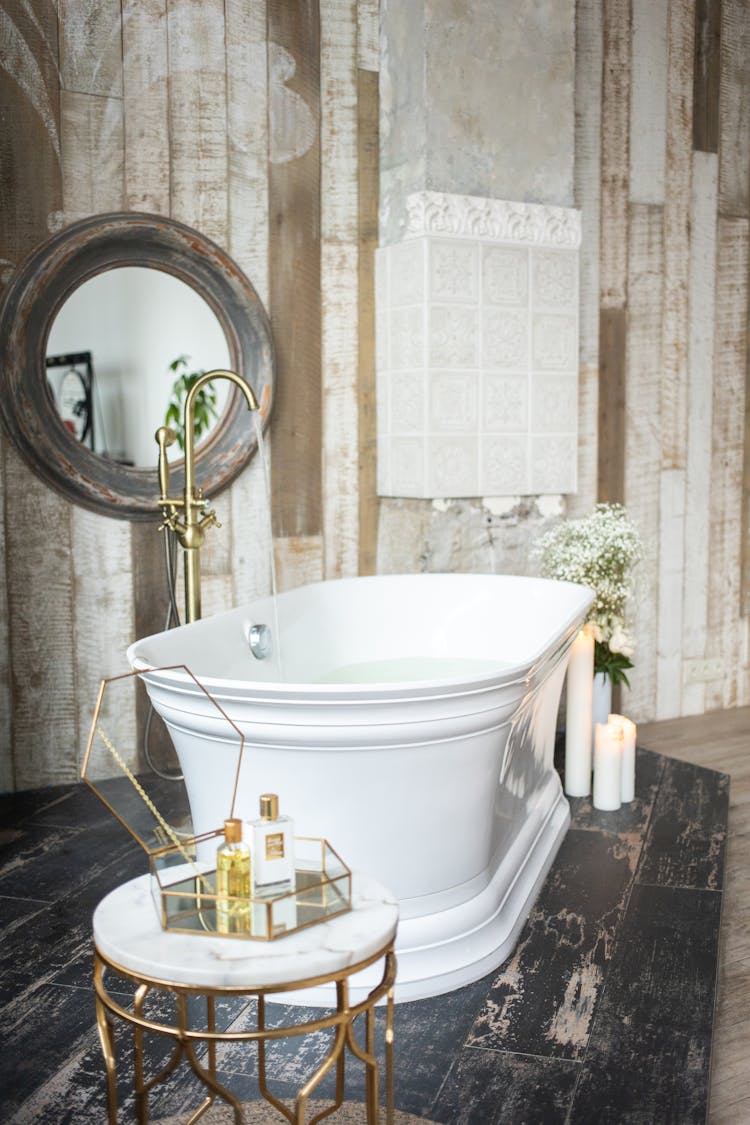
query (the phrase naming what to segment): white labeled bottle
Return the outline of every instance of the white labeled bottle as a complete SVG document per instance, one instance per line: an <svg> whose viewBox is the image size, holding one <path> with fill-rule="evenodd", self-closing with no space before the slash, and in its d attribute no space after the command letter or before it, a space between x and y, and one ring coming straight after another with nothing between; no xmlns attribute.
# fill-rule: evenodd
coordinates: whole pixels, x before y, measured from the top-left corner
<svg viewBox="0 0 750 1125"><path fill-rule="evenodd" d="M225 840L217 848L216 871L216 916L217 932L225 934L249 933L251 926L250 896L251 892L251 854L249 846L242 841L242 821L236 817L224 821Z"/></svg>
<svg viewBox="0 0 750 1125"><path fill-rule="evenodd" d="M278 815L278 796L274 794L263 794L260 798L260 818L251 822L249 826L251 833L250 843L253 856L253 891L254 895L281 894L295 888L294 830L292 818Z"/></svg>

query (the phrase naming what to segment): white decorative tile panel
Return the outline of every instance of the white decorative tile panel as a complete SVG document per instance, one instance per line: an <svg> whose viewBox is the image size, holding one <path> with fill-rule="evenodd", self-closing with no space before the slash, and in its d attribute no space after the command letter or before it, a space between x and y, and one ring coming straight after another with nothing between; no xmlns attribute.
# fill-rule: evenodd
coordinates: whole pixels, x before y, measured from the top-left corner
<svg viewBox="0 0 750 1125"><path fill-rule="evenodd" d="M477 243L466 240L435 239L430 241L429 267L430 293L431 300L438 302L466 303L476 306L478 301L478 249Z"/></svg>
<svg viewBox="0 0 750 1125"><path fill-rule="evenodd" d="M388 331L389 341L390 371L397 371L424 368L426 364L426 345L423 307L419 305L413 305L403 308L391 308Z"/></svg>
<svg viewBox="0 0 750 1125"><path fill-rule="evenodd" d="M429 364L432 369L451 367L465 367L476 369L478 365L479 326L477 309L464 307L460 305L431 305L429 316L428 348L429 356Z"/></svg>
<svg viewBox="0 0 750 1125"><path fill-rule="evenodd" d="M533 318L533 365L536 370L554 370L574 372L577 370L577 319L575 315L559 315L544 313L536 313Z"/></svg>
<svg viewBox="0 0 750 1125"><path fill-rule="evenodd" d="M378 448L378 490L381 495L445 498L572 492L576 486L577 439L579 212L570 209L425 192L410 197L407 233L401 242L376 251L376 333Z"/></svg>
<svg viewBox="0 0 750 1125"><path fill-rule="evenodd" d="M482 493L490 496L495 495L523 494L528 491L528 436L509 436L487 436L482 439L481 455L483 470L483 484Z"/></svg>
<svg viewBox="0 0 750 1125"><path fill-rule="evenodd" d="M505 304L526 306L528 298L528 275L529 253L527 249L514 249L497 246L488 246L483 248L482 263L483 289L483 299L486 304Z"/></svg>
<svg viewBox="0 0 750 1125"><path fill-rule="evenodd" d="M484 311L482 350L484 368L499 368L526 369L528 364L529 338L528 313L524 310L517 310L489 308Z"/></svg>
<svg viewBox="0 0 750 1125"><path fill-rule="evenodd" d="M477 432L478 420L478 395L477 391L478 377L477 373L462 373L436 372L431 375L429 385L429 397L430 431L438 433L445 432L460 432L473 434Z"/></svg>
<svg viewBox="0 0 750 1125"><path fill-rule="evenodd" d="M393 434L411 435L425 432L425 376L423 372L415 373L400 373L398 384L396 409L392 415L390 429Z"/></svg>
<svg viewBox="0 0 750 1125"><path fill-rule="evenodd" d="M531 429L535 432L575 432L577 421L577 376L537 375L532 385L532 400Z"/></svg>
<svg viewBox="0 0 750 1125"><path fill-rule="evenodd" d="M573 309L577 308L578 292L578 255L576 251L564 250L537 250L534 256L533 265L534 274L533 278L534 300L537 307L545 305L552 307Z"/></svg>
<svg viewBox="0 0 750 1125"><path fill-rule="evenodd" d="M528 410L528 378L526 374L512 375L489 373L484 376L483 416L484 430L488 432L507 432L526 433L529 425Z"/></svg>
<svg viewBox="0 0 750 1125"><path fill-rule="evenodd" d="M428 439L427 454L430 496L477 496L479 487L478 464L478 453L475 437L439 437L435 436Z"/></svg>
<svg viewBox="0 0 750 1125"><path fill-rule="evenodd" d="M423 303L426 297L425 278L425 247L421 242L413 241L394 245L390 261L390 281L393 304L397 306Z"/></svg>

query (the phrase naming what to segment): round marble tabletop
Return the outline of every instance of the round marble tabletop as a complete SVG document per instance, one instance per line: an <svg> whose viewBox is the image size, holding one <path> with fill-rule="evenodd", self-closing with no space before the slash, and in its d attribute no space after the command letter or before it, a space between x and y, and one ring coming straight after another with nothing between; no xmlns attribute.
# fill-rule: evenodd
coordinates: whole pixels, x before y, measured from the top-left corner
<svg viewBox="0 0 750 1125"><path fill-rule="evenodd" d="M119 886L103 899L94 912L93 925L95 945L105 958L140 977L202 989L234 988L251 990L282 986L339 973L374 956L395 938L399 908L392 894L371 878L355 873L352 878L352 910L327 921L269 942L195 934L167 932L162 929L152 897L150 875L141 876Z"/></svg>

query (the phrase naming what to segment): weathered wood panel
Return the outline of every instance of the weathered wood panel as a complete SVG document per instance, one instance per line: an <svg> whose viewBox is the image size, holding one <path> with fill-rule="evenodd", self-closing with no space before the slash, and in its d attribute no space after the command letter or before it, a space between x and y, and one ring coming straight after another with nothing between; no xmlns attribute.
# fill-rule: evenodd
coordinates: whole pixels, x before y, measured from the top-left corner
<svg viewBox="0 0 750 1125"><path fill-rule="evenodd" d="M170 160L168 126L167 0L122 0L122 22L125 202L128 209L168 215L170 207Z"/></svg>
<svg viewBox="0 0 750 1125"><path fill-rule="evenodd" d="M659 612L657 632L658 658L658 693L657 716L664 718L679 714L682 685L681 647L683 604L685 488L687 453L687 369L689 326L690 213L692 156L692 105L694 37L694 13L692 0L673 0L668 12L667 149L665 173L663 311L661 402L662 477L660 492L659 556L660 560Z"/></svg>
<svg viewBox="0 0 750 1125"><path fill-rule="evenodd" d="M646 204L663 204L666 150L667 21L668 0L633 0L632 81L630 115L630 174L629 189L631 202Z"/></svg>
<svg viewBox="0 0 750 1125"><path fill-rule="evenodd" d="M4 437L4 495L15 498L4 514L9 648L11 726L4 724L3 756L12 756L12 777L17 788L27 787L45 781L75 779L76 720L71 639L73 635L69 505L35 479ZM62 210L57 12L51 3L41 2L0 11L2 128L0 134L0 263L10 271L48 232L48 225Z"/></svg>
<svg viewBox="0 0 750 1125"><path fill-rule="evenodd" d="M274 539L274 548L277 588L280 592L324 579L322 538L317 536L288 539Z"/></svg>
<svg viewBox="0 0 750 1125"><path fill-rule="evenodd" d="M66 223L100 212L121 211L123 204L123 127L121 99L100 97L82 93L63 91L61 97L61 121L64 219Z"/></svg>
<svg viewBox="0 0 750 1125"><path fill-rule="evenodd" d="M168 0L169 122L171 177L171 216L196 228L221 245L226 245L227 221L227 175L225 33L223 0L204 0L199 4L185 4Z"/></svg>
<svg viewBox="0 0 750 1125"><path fill-rule="evenodd" d="M600 230L601 98L603 50L602 7L596 0L577 0L576 11L575 130L574 193L575 204L581 211L582 235L580 252L579 315L578 466L578 491L568 498L568 514L574 517L589 513L598 496L597 428L599 373L599 278Z"/></svg>
<svg viewBox="0 0 750 1125"><path fill-rule="evenodd" d="M667 151L664 226L665 265L664 278L664 314L662 352L663 371L662 388L662 430L663 464L665 468L685 468L687 432L686 390L687 386L688 312L688 281L690 258L689 225L691 190L692 148L692 103L694 26L692 0L674 0L669 7L668 32L669 64L667 82Z"/></svg>
<svg viewBox="0 0 750 1125"><path fill-rule="evenodd" d="M695 153L692 173L690 291L689 295L690 319L688 386L688 432L685 537L685 598L683 632L683 661L705 657L708 605L708 572L711 547L709 536L711 493L712 389L713 380L718 162L715 154ZM681 714L703 713L705 699L705 683L690 683L691 676L684 674Z"/></svg>
<svg viewBox="0 0 750 1125"><path fill-rule="evenodd" d="M599 501L622 502L624 495L625 461L626 373L627 317L625 309L604 307L600 312L598 439L598 497Z"/></svg>
<svg viewBox="0 0 750 1125"><path fill-rule="evenodd" d="M693 146L696 151L717 153L719 143L720 40L721 30L722 0L695 0L695 26L693 90Z"/></svg>
<svg viewBox="0 0 750 1125"><path fill-rule="evenodd" d="M120 97L122 93L121 9L120 0L58 0L60 27L60 77L62 89L68 91L105 97Z"/></svg>
<svg viewBox="0 0 750 1125"><path fill-rule="evenodd" d="M254 3L249 12L244 0L228 0L225 6L226 34L228 160L228 250L250 279L264 305L268 307L269 282L268 211L268 65L266 37L267 5L263 2ZM271 528L270 501L260 457L256 457L232 485L228 496L231 524L233 529L231 562L232 604L240 604L270 593ZM266 450L270 459L270 440L266 440Z"/></svg>
<svg viewBox="0 0 750 1125"><path fill-rule="evenodd" d="M7 269L15 266L48 233L48 217L62 209L62 184L60 168L60 124L58 58L58 24L55 6L47 0L38 0L26 8L16 3L12 11L0 9L0 67L2 115L0 133L0 264L4 277Z"/></svg>
<svg viewBox="0 0 750 1125"><path fill-rule="evenodd" d="M654 714L656 706L656 648L653 642L653 623L657 619L659 590L658 577L659 479L661 448L659 437L661 314L663 255L662 229L663 211L660 206L635 205L630 207L627 351L627 401L625 444L625 480L624 499L630 515L639 529L644 545L645 556L638 568L633 603L634 630L639 640L634 669L629 675L632 691L627 694L627 713L637 718Z"/></svg>
<svg viewBox="0 0 750 1125"><path fill-rule="evenodd" d="M269 302L277 358L278 384L271 435L273 470L272 486L274 533L278 538L319 535L322 527L321 492L322 431L321 414L320 147L320 31L318 2L301 7L273 0L268 4L270 157L269 170L269 215L270 233Z"/></svg>
<svg viewBox="0 0 750 1125"><path fill-rule="evenodd" d="M359 501L357 365L358 318L357 91L355 10L349 0L321 0L321 281L323 297L322 326L323 418L323 536L325 577L332 578L358 573Z"/></svg>
<svg viewBox="0 0 750 1125"><path fill-rule="evenodd" d="M379 503L376 486L377 448L376 415L374 254L378 238L378 163L379 135L378 126L379 104L377 74L360 69L358 76L358 124L359 266L358 270L359 376L359 574L376 574L377 564L377 532Z"/></svg>
<svg viewBox="0 0 750 1125"><path fill-rule="evenodd" d="M627 235L629 163L629 117L631 70L631 17L630 0L613 0L604 6L603 31L603 52L601 167L601 211L600 284L601 304L603 308L623 308L626 302L627 262ZM607 388L600 383L600 396Z"/></svg>
<svg viewBox="0 0 750 1125"><path fill-rule="evenodd" d="M127 522L103 517L77 507L72 510L71 539L75 599L74 618L76 694L78 714L78 765L80 769L92 718L100 678L127 671L126 649L134 638L131 586L131 528ZM138 767L136 714L124 707L112 709L107 732L132 768ZM112 774L116 773L116 766L112 762Z"/></svg>
<svg viewBox="0 0 750 1125"><path fill-rule="evenodd" d="M356 5L357 21L357 66L362 69L374 72L379 71L379 0L358 0Z"/></svg>
<svg viewBox="0 0 750 1125"><path fill-rule="evenodd" d="M598 407L598 500L622 501L624 488L626 323L629 172L629 115L631 72L631 10L629 0L614 0L603 11L603 53L601 167L599 372Z"/></svg>
<svg viewBox="0 0 750 1125"><path fill-rule="evenodd" d="M750 149L750 8L745 0L721 0L721 44L719 172L719 213L725 216L750 217L750 161L747 156Z"/></svg>
<svg viewBox="0 0 750 1125"><path fill-rule="evenodd" d="M737 685L739 664L741 522L743 457L747 347L748 273L748 219L719 219L717 236L716 308L712 435L711 496L709 540L710 552L707 655L723 662L724 676L706 685L706 709L737 706Z"/></svg>
<svg viewBox="0 0 750 1125"><path fill-rule="evenodd" d="M6 448L6 486L14 501L6 524L9 610L11 622L11 643L14 777L17 788L27 788L38 784L41 777L48 784L78 780L76 751L78 731L76 699L73 618L74 592L71 551L71 506L30 474L13 448Z"/></svg>
<svg viewBox="0 0 750 1125"><path fill-rule="evenodd" d="M656 718L668 718L679 714L682 682L682 661L681 644L682 638L685 523L685 483L686 473L684 469L661 469L659 481L659 592L656 637L657 659L657 685ZM643 644L653 643L653 629L641 639Z"/></svg>

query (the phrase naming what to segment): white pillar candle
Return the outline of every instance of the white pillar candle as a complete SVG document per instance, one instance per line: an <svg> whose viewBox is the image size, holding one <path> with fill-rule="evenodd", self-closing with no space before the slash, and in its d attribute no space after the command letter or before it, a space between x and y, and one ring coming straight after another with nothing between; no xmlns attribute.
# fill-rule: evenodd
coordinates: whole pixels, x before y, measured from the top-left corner
<svg viewBox="0 0 750 1125"><path fill-rule="evenodd" d="M622 773L621 786L621 799L623 803L630 803L635 797L636 739L636 725L626 717L616 714L609 714L608 723L619 725L623 731Z"/></svg>
<svg viewBox="0 0 750 1125"><path fill-rule="evenodd" d="M581 629L570 648L567 672L565 767L565 793L572 796L588 796L591 791L591 774L592 742L591 735L594 655L594 638L587 629Z"/></svg>
<svg viewBox="0 0 750 1125"><path fill-rule="evenodd" d="M619 809L621 805L622 761L624 734L622 727L617 724L597 723L595 727L593 798L593 805L595 809L611 811Z"/></svg>

